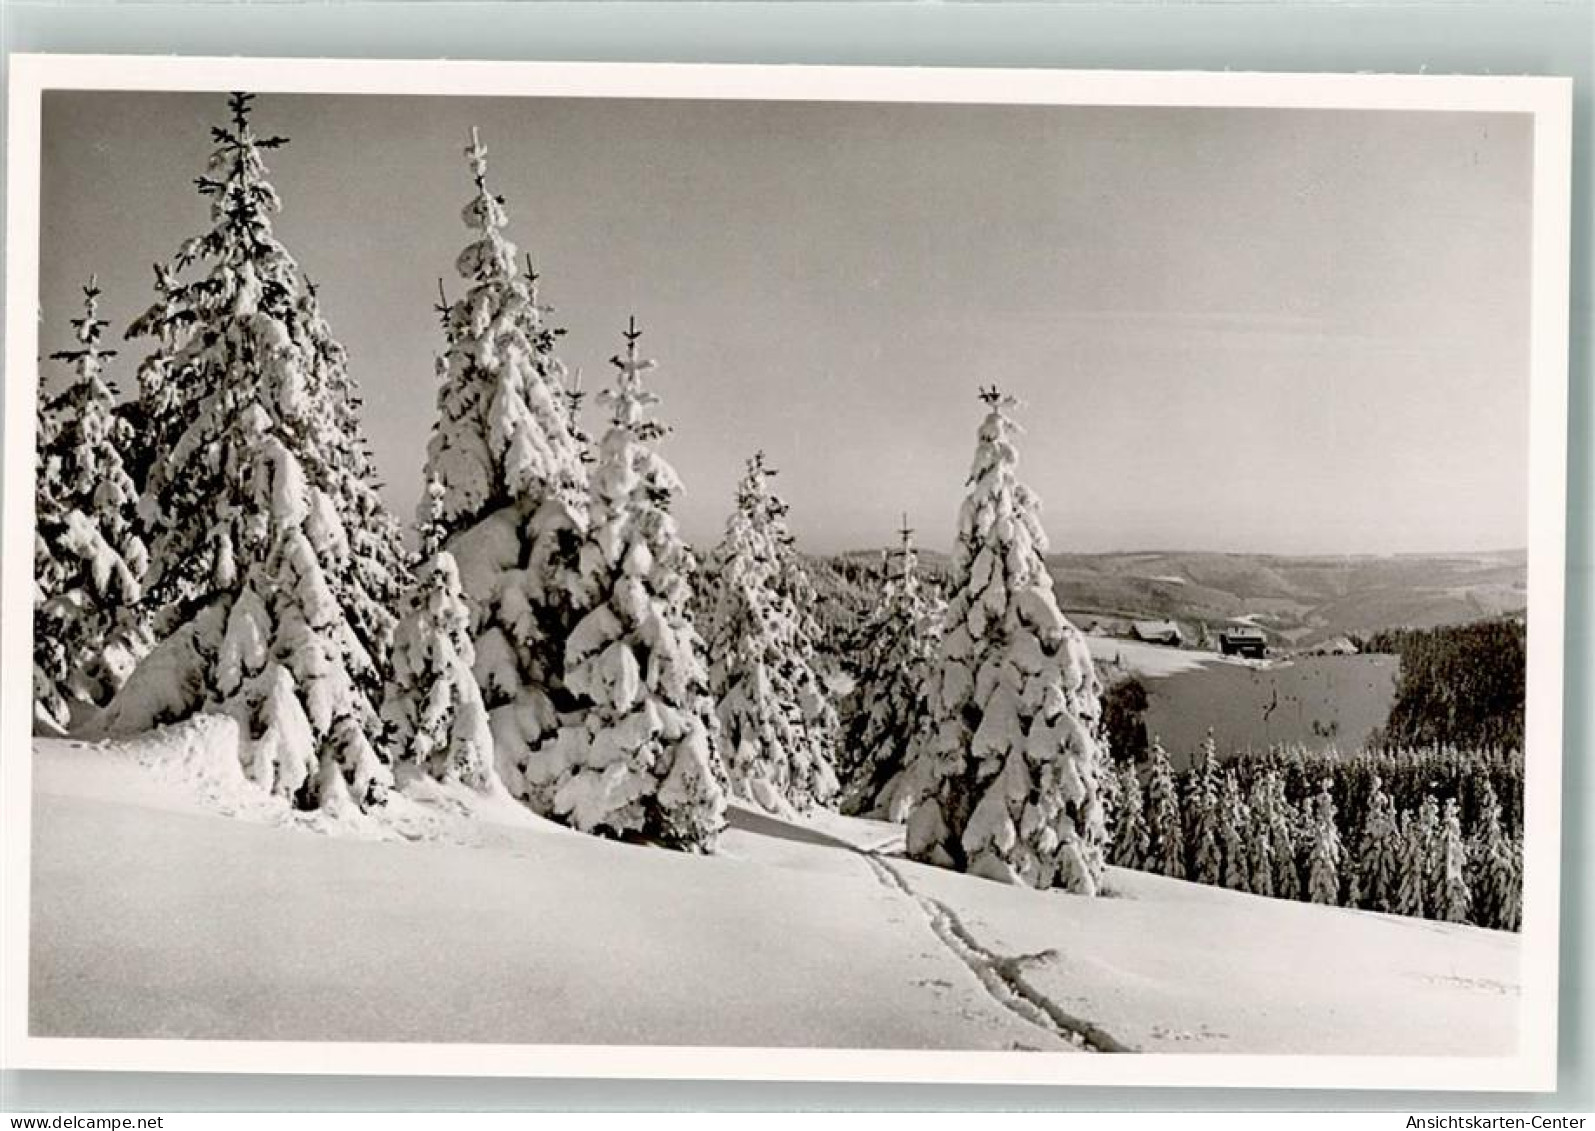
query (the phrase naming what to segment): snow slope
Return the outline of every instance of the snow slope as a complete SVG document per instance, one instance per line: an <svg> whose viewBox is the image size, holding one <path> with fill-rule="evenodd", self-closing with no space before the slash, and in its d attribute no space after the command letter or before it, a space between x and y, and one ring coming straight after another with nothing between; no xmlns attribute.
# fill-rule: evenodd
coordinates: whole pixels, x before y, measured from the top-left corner
<svg viewBox="0 0 1595 1131"><path fill-rule="evenodd" d="M39 739L35 758L30 1029L47 1036L1007 1049L1137 1048L1164 1051L1481 1053L1508 1051L1515 1039L1517 939L1512 935L1271 901L1110 869L1115 898L1091 899L1015 889L902 861L899 828L824 813L800 824L735 807L719 855L700 857L588 838L537 819L515 805L442 790L401 799L383 825L298 816L233 784L227 729L208 720L113 748Z"/></svg>

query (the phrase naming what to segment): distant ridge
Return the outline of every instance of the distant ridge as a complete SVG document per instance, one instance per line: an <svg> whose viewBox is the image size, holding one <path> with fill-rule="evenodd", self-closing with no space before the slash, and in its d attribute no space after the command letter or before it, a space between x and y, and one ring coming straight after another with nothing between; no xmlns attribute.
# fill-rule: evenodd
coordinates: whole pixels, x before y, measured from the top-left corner
<svg viewBox="0 0 1595 1131"><path fill-rule="evenodd" d="M1058 553L1047 556L1060 604L1076 623L1094 623L1106 632L1120 631L1135 619L1175 620L1192 632L1238 622L1255 623L1281 646L1302 647L1341 635L1364 636L1383 629L1461 624L1526 608L1526 549L1440 553L1295 555L1193 551L1131 551L1100 553ZM878 549L834 555L842 573L855 574L879 561ZM931 574L943 572L950 566L947 555L921 550L921 565Z"/></svg>

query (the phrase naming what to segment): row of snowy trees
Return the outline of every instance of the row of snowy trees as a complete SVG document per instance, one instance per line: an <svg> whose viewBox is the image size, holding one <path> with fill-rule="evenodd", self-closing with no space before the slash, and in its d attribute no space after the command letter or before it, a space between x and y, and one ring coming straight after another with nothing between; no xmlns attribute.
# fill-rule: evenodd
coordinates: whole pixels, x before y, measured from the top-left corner
<svg viewBox="0 0 1595 1131"><path fill-rule="evenodd" d="M42 722L67 726L74 702L97 709L92 726L104 733L129 733L211 710L238 720L242 766L257 785L302 807L373 809L414 776L510 796L580 830L703 851L714 847L729 795L788 813L845 802L907 821L913 856L1011 882L1097 891L1106 837L1098 680L1080 636L1056 608L1036 499L1018 480L1012 399L988 389L944 604L919 584L907 530L872 625L875 674L861 683L865 710L850 715L838 774L841 723L822 669L816 599L762 453L749 460L721 541L703 571L670 514L683 485L656 448L665 433L633 320L600 403L607 420L596 440L581 431L582 394L556 352L561 335L509 236L506 201L488 188L487 152L474 131L466 153L473 188L462 214L470 239L455 263L464 291L440 302L437 414L427 447L414 555L383 505L347 359L320 313L316 290L272 231L279 204L263 159L287 140L255 132L250 94L234 94L198 191L209 205L209 226L156 268L156 301L127 331L150 344L134 398L122 405L107 380L96 289L88 287L66 392L40 401L35 664Z"/></svg>
<svg viewBox="0 0 1595 1131"><path fill-rule="evenodd" d="M1465 827L1458 799L1426 793L1410 808L1398 807L1376 772L1367 783L1358 809L1337 807L1333 762L1319 763L1325 774L1307 795L1293 796L1280 760L1221 764L1210 739L1189 771L1177 775L1161 745L1154 741L1150 765L1144 775L1129 763L1120 764L1112 791L1110 860L1117 865L1262 895L1515 930L1521 925L1522 834L1508 823L1488 777L1482 779L1477 817Z"/></svg>

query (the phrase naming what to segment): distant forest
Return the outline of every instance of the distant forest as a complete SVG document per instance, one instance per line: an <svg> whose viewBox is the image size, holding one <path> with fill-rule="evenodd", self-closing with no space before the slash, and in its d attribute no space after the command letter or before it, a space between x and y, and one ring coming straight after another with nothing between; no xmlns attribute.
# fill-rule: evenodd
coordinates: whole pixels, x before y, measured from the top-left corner
<svg viewBox="0 0 1595 1131"><path fill-rule="evenodd" d="M1383 733L1376 736L1375 746L1406 749L1444 747L1494 751L1523 750L1526 683L1526 625L1520 617L1510 617L1424 630L1401 629L1376 634L1364 641L1364 650L1396 654L1401 658L1396 699Z"/></svg>

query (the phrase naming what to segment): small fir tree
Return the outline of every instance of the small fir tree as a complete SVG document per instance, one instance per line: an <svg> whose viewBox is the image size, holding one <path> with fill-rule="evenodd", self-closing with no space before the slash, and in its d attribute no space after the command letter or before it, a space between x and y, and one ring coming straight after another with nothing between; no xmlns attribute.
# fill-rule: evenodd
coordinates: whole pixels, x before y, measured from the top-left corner
<svg viewBox="0 0 1595 1131"><path fill-rule="evenodd" d="M1500 803L1492 786L1487 781L1483 788L1476 828L1468 854L1473 870L1471 888L1474 898L1474 918L1480 925L1496 929L1515 930L1521 914L1515 846L1502 827Z"/></svg>
<svg viewBox="0 0 1595 1131"><path fill-rule="evenodd" d="M51 359L69 364L73 375L64 390L52 397L40 396L35 531L34 675L37 708L50 723L62 728L69 722L69 702L102 705L122 684L145 643L134 609L147 563L146 549L135 528L137 490L125 466L135 440L126 421L116 413L116 392L104 372L106 359L115 355L101 346L106 322L98 317L99 288L93 278L84 289L84 313L71 322L79 348L52 353Z"/></svg>
<svg viewBox="0 0 1595 1131"><path fill-rule="evenodd" d="M1359 858L1356 872L1359 903L1366 908L1382 912L1397 911L1400 901L1400 880L1402 845L1396 812L1379 776L1375 775L1372 780L1359 847Z"/></svg>
<svg viewBox="0 0 1595 1131"><path fill-rule="evenodd" d="M1438 885L1431 890L1433 917L1449 922L1460 923L1468 921L1472 898L1467 881L1467 845L1462 833L1459 808L1455 798L1447 798L1443 809L1435 852L1438 859Z"/></svg>
<svg viewBox="0 0 1595 1131"><path fill-rule="evenodd" d="M1151 760L1148 784L1148 829L1151 840L1149 870L1177 879L1186 879L1186 848L1181 809L1172 766L1159 740L1154 736L1151 751Z"/></svg>
<svg viewBox="0 0 1595 1131"><path fill-rule="evenodd" d="M905 516L898 551L883 554L881 591L878 602L858 634L863 645L841 748L846 754L842 811L854 814L870 811L880 803L887 784L903 770L911 743L929 716L926 694L929 671L940 634L944 604L919 581L912 535Z"/></svg>
<svg viewBox="0 0 1595 1131"><path fill-rule="evenodd" d="M804 619L792 595L798 570L788 562L793 550L785 524L786 505L769 487L773 472L759 452L747 464L724 535L713 556L716 581L710 619L710 684L721 724L727 779L733 793L773 812L830 804L840 787L834 766L834 729L812 701L825 698Z"/></svg>
<svg viewBox="0 0 1595 1131"><path fill-rule="evenodd" d="M1152 863L1152 838L1147 820L1141 785L1136 771L1131 764L1121 763L1117 771L1118 785L1110 862L1118 866L1134 869L1145 869Z"/></svg>
<svg viewBox="0 0 1595 1131"><path fill-rule="evenodd" d="M1308 895L1311 902L1335 906L1340 904L1340 874L1343 852L1341 841L1336 823L1336 808L1330 792L1331 782L1326 778L1321 783L1319 792L1313 800L1313 836L1308 861Z"/></svg>
<svg viewBox="0 0 1595 1131"><path fill-rule="evenodd" d="M1430 892L1431 860L1436 856L1439 828L1439 807L1431 793L1424 797L1416 814L1409 815L1404 821L1403 846L1399 872L1398 909L1401 914L1416 917L1427 917L1436 906Z"/></svg>
<svg viewBox="0 0 1595 1131"><path fill-rule="evenodd" d="M1227 768L1222 773L1220 795L1220 836L1223 859L1223 885L1230 889L1246 892L1252 890L1248 833L1251 821L1249 809L1240 788L1239 780L1233 769Z"/></svg>
<svg viewBox="0 0 1595 1131"><path fill-rule="evenodd" d="M500 788L494 768L493 745L486 712L472 671L474 653L469 632L470 620L454 559L445 551L436 550L422 565L406 598L394 635L392 671L380 712L383 729L383 753L396 770L408 769L442 781L458 781L475 790L490 791Z"/></svg>
<svg viewBox="0 0 1595 1131"><path fill-rule="evenodd" d="M1221 780L1214 737L1210 729L1187 777L1186 803L1187 827L1190 831L1189 848L1191 855L1188 875L1197 882L1219 886L1223 880L1223 859L1221 843Z"/></svg>

